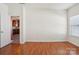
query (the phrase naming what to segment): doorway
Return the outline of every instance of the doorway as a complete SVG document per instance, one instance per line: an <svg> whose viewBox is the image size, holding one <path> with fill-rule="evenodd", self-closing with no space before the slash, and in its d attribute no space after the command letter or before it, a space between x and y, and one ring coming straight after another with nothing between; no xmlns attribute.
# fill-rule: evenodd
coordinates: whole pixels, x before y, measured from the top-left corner
<svg viewBox="0 0 79 59"><path fill-rule="evenodd" d="M11 16L12 28L12 32L11 37L12 43L16 44L14 43L20 43L20 17L18 16Z"/></svg>

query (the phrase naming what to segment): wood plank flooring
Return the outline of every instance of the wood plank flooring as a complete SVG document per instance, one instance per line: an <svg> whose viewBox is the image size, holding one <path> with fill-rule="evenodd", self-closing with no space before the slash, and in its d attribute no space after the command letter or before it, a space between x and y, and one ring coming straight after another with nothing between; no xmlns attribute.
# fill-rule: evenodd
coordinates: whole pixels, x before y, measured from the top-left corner
<svg viewBox="0 0 79 59"><path fill-rule="evenodd" d="M24 44L10 44L0 49L0 55L78 55L79 53L79 48L76 46L68 42L27 42Z"/></svg>

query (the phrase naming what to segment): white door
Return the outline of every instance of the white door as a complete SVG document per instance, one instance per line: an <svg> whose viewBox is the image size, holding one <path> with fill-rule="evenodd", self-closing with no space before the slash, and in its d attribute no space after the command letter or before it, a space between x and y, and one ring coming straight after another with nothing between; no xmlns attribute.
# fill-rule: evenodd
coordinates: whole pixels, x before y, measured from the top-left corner
<svg viewBox="0 0 79 59"><path fill-rule="evenodd" d="M9 44L10 42L11 44L11 23L8 13L8 6L4 4L0 4L0 10L1 8L0 13L0 22L1 20L0 24L1 22L0 28L1 26L0 34L1 32L1 39L0 37L1 42L0 43L0 47L3 47Z"/></svg>

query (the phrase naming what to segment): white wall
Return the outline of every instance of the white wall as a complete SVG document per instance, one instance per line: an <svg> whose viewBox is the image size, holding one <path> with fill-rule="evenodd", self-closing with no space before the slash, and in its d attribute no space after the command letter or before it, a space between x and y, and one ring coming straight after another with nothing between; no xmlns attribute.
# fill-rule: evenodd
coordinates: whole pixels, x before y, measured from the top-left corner
<svg viewBox="0 0 79 59"><path fill-rule="evenodd" d="M68 15L69 27L70 25L70 18L72 18L74 16L79 15L79 4L76 5L72 7L73 8L68 9ZM79 46L79 38L74 36L70 35L68 41L78 46ZM70 27L69 28L68 26L69 30L71 30Z"/></svg>
<svg viewBox="0 0 79 59"><path fill-rule="evenodd" d="M8 7L4 4L0 4L0 19L1 23L0 21L1 26L0 24L1 29L0 29L2 32L0 35L1 35L0 38L1 36L0 41L1 39L0 45L1 43L0 47L2 47L12 42L11 41L10 38L11 40L11 32L10 21L8 13Z"/></svg>
<svg viewBox="0 0 79 59"><path fill-rule="evenodd" d="M9 15L12 16L21 16L22 14L22 6L20 4L14 3L12 4L8 3L10 4L5 4L8 6L9 10Z"/></svg>
<svg viewBox="0 0 79 59"><path fill-rule="evenodd" d="M25 6L26 10L26 17L25 15L26 18L24 22L25 27L24 34L25 35L27 35L23 38L25 38L24 41L26 42L30 41L28 42L46 42L44 41L49 42L54 42L59 41L57 42L62 41L66 40L65 39L66 33L67 28L66 30L67 26L66 13L66 11L60 10L54 10L46 8L42 8L36 5L30 4L28 4Z"/></svg>
<svg viewBox="0 0 79 59"><path fill-rule="evenodd" d="M21 24L20 27L21 25L20 31L21 29L21 40L20 41L21 43L30 41L31 43L31 41L36 42L34 41L43 42L48 41L46 42L50 41L48 42L59 41L64 41L65 39L64 40L66 33L66 26L67 28L66 24L67 25L66 21L67 23L66 18L66 11L62 10L52 10L52 8L50 9L42 7L42 5L36 6L38 5L32 4L27 4L23 6L24 5L16 4L11 5L13 4L8 5L9 7L9 15L12 16L21 16L21 22L20 20Z"/></svg>
<svg viewBox="0 0 79 59"><path fill-rule="evenodd" d="M77 15L79 15L79 4L76 4L76 5L69 9L68 10L68 16L71 17Z"/></svg>

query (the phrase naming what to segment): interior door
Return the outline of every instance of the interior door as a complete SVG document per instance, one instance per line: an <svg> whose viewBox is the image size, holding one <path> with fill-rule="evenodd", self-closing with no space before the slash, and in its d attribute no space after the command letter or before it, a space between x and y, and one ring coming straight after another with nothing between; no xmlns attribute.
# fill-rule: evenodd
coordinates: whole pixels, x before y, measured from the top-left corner
<svg viewBox="0 0 79 59"><path fill-rule="evenodd" d="M4 4L0 4L0 8L3 10L0 10L1 14L0 15L1 16L0 19L1 23L0 21L1 25L0 24L1 29L0 31L1 33L1 40L0 44L1 42L0 48L5 46L9 44L10 42L11 44L11 25L10 18L8 14L8 6L7 6Z"/></svg>

